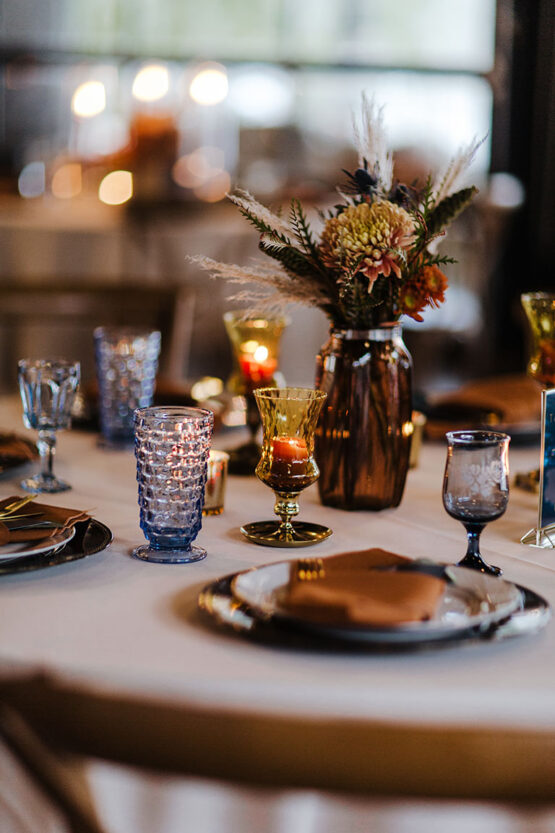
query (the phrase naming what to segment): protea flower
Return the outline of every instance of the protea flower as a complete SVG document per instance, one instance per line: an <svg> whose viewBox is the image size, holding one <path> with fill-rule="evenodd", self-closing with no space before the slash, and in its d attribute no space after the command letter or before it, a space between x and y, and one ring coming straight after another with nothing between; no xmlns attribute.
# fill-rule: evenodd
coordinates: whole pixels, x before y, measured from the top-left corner
<svg viewBox="0 0 555 833"><path fill-rule="evenodd" d="M379 276L389 277L392 272L397 278L401 278L401 270L404 260L404 252L413 244L415 228L412 218L404 208L385 200L377 202L352 205L336 217L328 219L321 236L320 253L324 264L330 268L352 273L356 270L368 278L368 291L370 292L374 283Z"/></svg>

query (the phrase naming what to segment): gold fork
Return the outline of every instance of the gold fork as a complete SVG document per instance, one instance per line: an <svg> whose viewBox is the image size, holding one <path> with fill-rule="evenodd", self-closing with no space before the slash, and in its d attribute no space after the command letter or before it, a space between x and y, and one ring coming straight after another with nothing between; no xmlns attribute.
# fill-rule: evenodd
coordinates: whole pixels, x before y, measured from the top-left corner
<svg viewBox="0 0 555 833"><path fill-rule="evenodd" d="M32 494L12 502L4 507L0 511L0 519L6 517L11 516L30 502L35 499L36 495Z"/></svg>
<svg viewBox="0 0 555 833"><path fill-rule="evenodd" d="M320 558L302 558L297 560L296 565L296 578L301 581L309 581L324 578L325 574L324 561Z"/></svg>

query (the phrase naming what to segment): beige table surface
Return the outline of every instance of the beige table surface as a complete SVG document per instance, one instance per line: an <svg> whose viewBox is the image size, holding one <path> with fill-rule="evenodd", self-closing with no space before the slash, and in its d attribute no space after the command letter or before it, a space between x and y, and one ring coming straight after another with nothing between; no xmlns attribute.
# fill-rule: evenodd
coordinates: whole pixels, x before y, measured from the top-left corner
<svg viewBox="0 0 555 833"><path fill-rule="evenodd" d="M551 622L540 635L498 643L471 643L423 653L381 655L298 650L262 645L206 625L196 610L196 598L203 585L217 577L294 554L245 543L238 529L243 522L272 517L272 493L254 478L229 478L225 513L205 520L198 541L209 550L206 560L190 565L156 565L131 559L129 550L143 539L139 526L133 453L98 450L95 435L73 431L59 435L58 474L74 485L71 492L51 497L51 503L87 509L113 529L114 543L104 552L62 566L0 578L0 667L6 675L22 672L45 672L50 680L42 698L27 697L27 706L40 722L57 710L58 728L90 751L131 759L147 744L161 746L153 751L153 763L180 768L183 757L193 753L203 774L220 771L205 746L224 742L230 766L236 766L233 737L252 752L254 764L273 747L276 751L273 770L261 775L262 781L297 765L315 773L311 760L331 742L339 742L344 760L336 770L313 775L316 783L341 785L341 766L345 772L367 750L365 732L377 733L399 766L392 739L417 738L412 765L427 758L423 737L434 738L448 758L450 742L496 736L497 764L505 766L502 740L509 731L513 760L519 743L548 738L552 752L555 723L555 627ZM314 486L301 496L301 518L331 525L335 534L310 552L322 556L376 545L410 556L456 561L463 555L464 528L445 514L440 498L445 449L441 444L423 447L419 467L409 473L405 496L399 508L378 513L348 513L320 506ZM537 500L531 495L513 489L506 515L488 527L483 536L484 557L503 568L505 577L535 589L555 605L555 553L521 546L519 536L534 524ZM0 402L0 426L20 431L20 407L14 398ZM512 471L537 465L538 448L511 450ZM116 740L124 714L135 729L128 752L122 752ZM4 475L0 481L0 498L17 492L18 477ZM277 752L277 746L302 732L308 733L298 748ZM188 749L167 751L177 736L188 738ZM455 784L448 792L461 795L466 789ZM231 439L217 437L219 448ZM389 767L382 755L382 772Z"/></svg>

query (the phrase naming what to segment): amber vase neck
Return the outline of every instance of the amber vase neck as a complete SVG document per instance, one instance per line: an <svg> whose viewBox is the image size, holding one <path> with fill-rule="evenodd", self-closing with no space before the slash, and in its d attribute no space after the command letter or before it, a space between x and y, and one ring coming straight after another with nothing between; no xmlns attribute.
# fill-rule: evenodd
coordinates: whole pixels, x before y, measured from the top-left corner
<svg viewBox="0 0 555 833"><path fill-rule="evenodd" d="M402 337L402 328L400 324L396 323L391 325L383 325L375 328L365 329L351 329L331 328L331 336L346 341L364 340L379 341L388 341Z"/></svg>

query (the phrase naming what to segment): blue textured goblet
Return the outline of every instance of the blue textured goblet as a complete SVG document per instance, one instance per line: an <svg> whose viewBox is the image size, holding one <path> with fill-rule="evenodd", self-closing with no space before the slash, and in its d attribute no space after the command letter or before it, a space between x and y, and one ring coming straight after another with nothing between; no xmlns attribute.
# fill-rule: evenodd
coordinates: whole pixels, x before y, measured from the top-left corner
<svg viewBox="0 0 555 833"><path fill-rule="evenodd" d="M135 433L135 452L137 463L138 496L141 528L149 543L138 547L133 552L134 556L144 560L165 563L183 563L201 560L206 556L206 550L193 544L201 528L208 458L213 427L213 414L210 410L182 407L155 407L136 410L134 415Z"/></svg>
<svg viewBox="0 0 555 833"><path fill-rule="evenodd" d="M110 447L132 446L134 437L134 425L133 416L135 409L149 407L152 403L161 342L161 332L125 327L97 327L94 332L95 355L99 393L99 409L102 445Z"/></svg>

